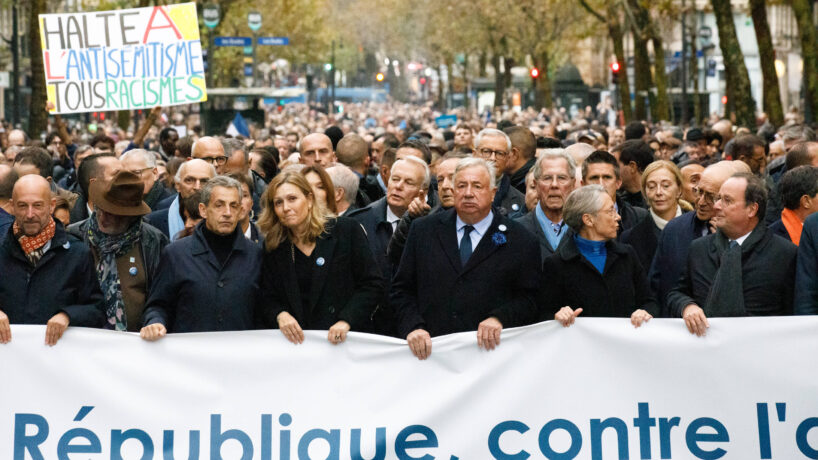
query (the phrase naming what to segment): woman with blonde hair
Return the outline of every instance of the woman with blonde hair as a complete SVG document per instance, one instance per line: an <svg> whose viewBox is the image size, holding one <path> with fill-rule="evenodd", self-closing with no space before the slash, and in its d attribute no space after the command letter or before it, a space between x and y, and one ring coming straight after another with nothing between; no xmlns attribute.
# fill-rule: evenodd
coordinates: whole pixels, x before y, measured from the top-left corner
<svg viewBox="0 0 818 460"><path fill-rule="evenodd" d="M369 328L370 317L381 299L384 283L366 239L365 233L357 222L349 218L328 216L318 203L313 189L302 173L293 171L283 171L273 179L262 197L263 210L258 223L263 239L265 252L262 269L263 319L269 327L278 327L289 341L296 344L303 342L305 329L328 330L328 340L334 344L343 343L349 330L365 330Z"/></svg>
<svg viewBox="0 0 818 460"><path fill-rule="evenodd" d="M674 163L666 160L658 160L648 165L642 174L641 180L642 192L649 207L649 215L636 225L622 233L620 241L633 247L637 254L644 269L648 273L656 251L660 235L669 221L683 214L682 203L687 204L681 200L683 179L680 171Z"/></svg>

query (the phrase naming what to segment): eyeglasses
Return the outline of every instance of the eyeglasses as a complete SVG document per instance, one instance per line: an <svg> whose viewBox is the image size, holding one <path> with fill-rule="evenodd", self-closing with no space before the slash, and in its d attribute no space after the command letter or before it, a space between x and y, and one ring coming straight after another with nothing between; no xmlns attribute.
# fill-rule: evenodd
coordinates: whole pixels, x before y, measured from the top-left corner
<svg viewBox="0 0 818 460"><path fill-rule="evenodd" d="M486 159L491 158L492 154L497 158L503 158L507 156L509 152L498 150L494 150L486 148L481 148L476 151L479 156Z"/></svg>
<svg viewBox="0 0 818 460"><path fill-rule="evenodd" d="M228 158L227 156L220 156L216 157L205 157L199 158L211 164L215 164L216 166L220 166L225 164L227 162Z"/></svg>
<svg viewBox="0 0 818 460"><path fill-rule="evenodd" d="M547 175L539 178L538 180L546 184L550 184L555 181L561 185L566 185L571 179L571 177L564 175L550 176L552 175Z"/></svg>
<svg viewBox="0 0 818 460"><path fill-rule="evenodd" d="M611 207L607 209L602 209L597 212L597 214L602 213L604 213L612 217L615 217L617 213L615 207Z"/></svg>
<svg viewBox="0 0 818 460"><path fill-rule="evenodd" d="M197 178L192 176L188 176L183 179L184 183L189 186L193 186L197 184L198 183L202 185L203 187L209 180L209 178Z"/></svg>
<svg viewBox="0 0 818 460"><path fill-rule="evenodd" d="M717 199L716 194L709 192L704 191L698 187L693 187L692 189L697 199L704 198L705 202L714 203Z"/></svg>
<svg viewBox="0 0 818 460"><path fill-rule="evenodd" d="M136 169L129 171L136 175L140 176L145 172L154 169L153 167L149 167L141 169Z"/></svg>

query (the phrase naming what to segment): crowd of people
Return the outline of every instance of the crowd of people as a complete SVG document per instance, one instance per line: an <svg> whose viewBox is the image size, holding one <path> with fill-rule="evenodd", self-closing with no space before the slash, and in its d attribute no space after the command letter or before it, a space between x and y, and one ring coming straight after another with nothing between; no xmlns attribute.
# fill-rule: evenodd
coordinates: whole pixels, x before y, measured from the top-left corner
<svg viewBox="0 0 818 460"><path fill-rule="evenodd" d="M11 341L11 324L46 324L46 344L55 345L69 325L135 332L147 340L157 340L169 333L277 329L292 343L303 343L305 330L326 330L330 343L342 344L351 330L404 338L415 357L426 359L431 354L432 336L475 330L478 347L490 350L499 345L502 329L553 319L568 327L579 317L623 317L639 328L655 317L682 318L691 334L706 335L708 318L818 314L818 215L818 137L808 125L792 120L777 129L766 122L753 131L716 118L701 128L637 122L611 127L612 116L587 109L570 118L562 111L533 111L475 114L459 110L456 126L438 127L430 107L388 104L347 104L341 114L328 115L294 103L269 113L263 126L252 126L248 136L205 133L197 126L178 128L156 107L128 132L111 124L82 128L56 116L43 140L33 139L18 128L0 132L0 344Z"/></svg>

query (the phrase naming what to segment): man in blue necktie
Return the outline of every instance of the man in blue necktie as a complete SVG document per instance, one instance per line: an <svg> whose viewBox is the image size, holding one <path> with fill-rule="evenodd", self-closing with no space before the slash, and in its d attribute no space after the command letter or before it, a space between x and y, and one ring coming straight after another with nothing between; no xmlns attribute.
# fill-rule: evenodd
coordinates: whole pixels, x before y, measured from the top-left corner
<svg viewBox="0 0 818 460"><path fill-rule="evenodd" d="M503 327L514 327L534 322L537 313L535 301L539 285L541 266L537 240L521 225L491 208L496 189L493 165L480 158L465 158L458 162L454 175L455 208L418 219L412 224L398 270L395 276L390 301L396 312L399 337L406 338L411 351L420 359L426 359L431 353L431 337L450 333L477 330L477 345L489 351L498 345Z"/></svg>

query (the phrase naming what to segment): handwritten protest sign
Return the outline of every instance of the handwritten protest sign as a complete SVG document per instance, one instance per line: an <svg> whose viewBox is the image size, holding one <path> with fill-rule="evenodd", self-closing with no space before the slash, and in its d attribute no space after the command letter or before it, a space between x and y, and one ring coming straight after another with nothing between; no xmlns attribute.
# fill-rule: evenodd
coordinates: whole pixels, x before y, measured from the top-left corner
<svg viewBox="0 0 818 460"><path fill-rule="evenodd" d="M71 113L99 111L137 109L193 103L206 101L206 89L196 8L195 2L172 5L98 12L39 15L40 27L48 100L54 104L53 113Z"/></svg>

